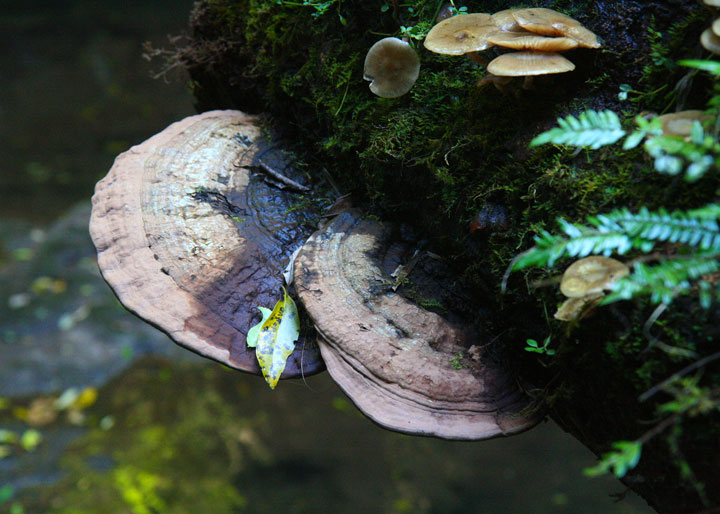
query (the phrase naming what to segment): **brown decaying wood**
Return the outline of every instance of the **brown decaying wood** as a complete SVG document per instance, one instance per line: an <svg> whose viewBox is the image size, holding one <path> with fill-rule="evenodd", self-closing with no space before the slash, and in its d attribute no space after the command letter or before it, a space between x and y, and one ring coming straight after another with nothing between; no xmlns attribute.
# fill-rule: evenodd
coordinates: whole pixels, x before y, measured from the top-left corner
<svg viewBox="0 0 720 514"><path fill-rule="evenodd" d="M268 190L269 186L251 177L250 167L263 144L256 119L238 111L210 111L178 122L119 156L106 177L97 184L93 202L90 230L103 276L126 308L165 332L176 342L200 354L241 370L259 373L254 351L246 346L246 331L259 319L256 306L271 307L280 296L281 274L291 253L307 235L296 227L288 226L281 209L263 209L264 205L291 193ZM323 368L315 344L301 342L289 359L283 377L314 373Z"/></svg>

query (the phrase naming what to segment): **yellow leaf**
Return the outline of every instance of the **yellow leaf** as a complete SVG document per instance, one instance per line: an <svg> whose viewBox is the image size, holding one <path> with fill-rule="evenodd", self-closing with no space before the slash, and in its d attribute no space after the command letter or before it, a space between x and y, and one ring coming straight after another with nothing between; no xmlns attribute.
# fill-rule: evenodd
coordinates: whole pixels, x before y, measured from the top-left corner
<svg viewBox="0 0 720 514"><path fill-rule="evenodd" d="M287 294L283 287L283 299L277 302L272 311L261 327L257 338L256 355L264 377L267 383L274 389L285 367L287 359L294 349L294 343L299 336L299 318L297 308L293 300Z"/></svg>
<svg viewBox="0 0 720 514"><path fill-rule="evenodd" d="M77 409L84 409L94 404L98 396L98 392L96 388L92 387L87 387L82 390L77 398L74 402L72 406Z"/></svg>
<svg viewBox="0 0 720 514"><path fill-rule="evenodd" d="M248 332L246 338L247 346L252 347L256 347L259 334L262 327L271 314L272 312L271 310L263 307L258 307L258 310L261 312L262 318L260 322L252 327Z"/></svg>

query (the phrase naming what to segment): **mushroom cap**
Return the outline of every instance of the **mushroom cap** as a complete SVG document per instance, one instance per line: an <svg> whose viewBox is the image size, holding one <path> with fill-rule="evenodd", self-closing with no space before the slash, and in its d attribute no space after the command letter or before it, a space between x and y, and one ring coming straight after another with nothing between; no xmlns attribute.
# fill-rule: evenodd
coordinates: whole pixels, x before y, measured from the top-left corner
<svg viewBox="0 0 720 514"><path fill-rule="evenodd" d="M720 37L720 18L716 18L713 22L711 26L712 31L715 35Z"/></svg>
<svg viewBox="0 0 720 514"><path fill-rule="evenodd" d="M573 39L565 37L548 37L540 35L521 29L518 31L499 31L488 36L488 41L498 46L520 50L533 50L551 52L563 51L572 49L578 47L578 42Z"/></svg>
<svg viewBox="0 0 720 514"><path fill-rule="evenodd" d="M703 0L703 3L706 5L716 7L720 7L720 0Z"/></svg>
<svg viewBox="0 0 720 514"><path fill-rule="evenodd" d="M573 321L582 317L593 305L597 304L599 300L605 296L603 293L593 293L586 296L575 298L567 298L554 314L554 318L560 321Z"/></svg>
<svg viewBox="0 0 720 514"><path fill-rule="evenodd" d="M556 53L552 53L528 51L508 53L499 56L488 64L487 70L494 75L499 76L528 76L558 73L562 73L574 70L575 65L564 57Z"/></svg>
<svg viewBox="0 0 720 514"><path fill-rule="evenodd" d="M715 34L710 27L702 32L700 39L701 45L707 50L715 54L720 54L720 37Z"/></svg>
<svg viewBox="0 0 720 514"><path fill-rule="evenodd" d="M108 174L96 186L90 223L90 233L98 253L98 263L104 278L127 309L168 334L177 343L195 352L241 370L260 374L254 350L246 346L246 332L259 318L257 306L271 307L278 298L284 269L292 252L309 233L301 227L305 216L286 212L293 202L292 195L272 187L250 173L267 148L256 118L237 111L212 111L184 119L118 156ZM288 361L283 377L314 373L324 368L315 342L300 341Z"/></svg>
<svg viewBox="0 0 720 514"><path fill-rule="evenodd" d="M364 79L370 81L370 90L375 94L384 98L395 98L403 95L410 90L419 76L420 62L416 53L409 44L397 38L389 37L378 41L371 47L366 56L364 66Z"/></svg>
<svg viewBox="0 0 720 514"><path fill-rule="evenodd" d="M591 31L586 28L578 21L571 17L553 10L545 8L530 8L526 9L518 9L511 12L514 18L521 27L534 33L551 36L564 36L577 40L580 46L590 48L600 48L601 45L597 36Z"/></svg>
<svg viewBox="0 0 720 514"><path fill-rule="evenodd" d="M391 273L413 250L413 244L393 240L394 226L364 220L354 211L347 211L337 217L325 228L315 233L303 246L295 261L295 282L299 296L321 337L319 344L331 376L365 414L384 427L403 432L455 439L482 439L515 433L531 427L538 421L537 413L523 412L529 401L519 388L514 377L499 365L484 348L480 359L463 359L463 368L452 367L452 358L460 353L465 356L473 344L483 346L475 332L468 327L422 308L393 290ZM415 265L409 277L415 285L423 283L420 269L421 263ZM440 285L440 292L448 287Z"/></svg>
<svg viewBox="0 0 720 514"><path fill-rule="evenodd" d="M562 294L569 298L581 298L609 289L612 283L629 274L629 269L627 265L615 259L599 256L590 256L576 261L567 268L562 277L560 287Z"/></svg>
<svg viewBox="0 0 720 514"><path fill-rule="evenodd" d="M708 118L707 114L703 111L699 110L687 110L658 116L657 119L661 122L662 126L663 135L669 135L685 137L689 137L691 133L691 128L695 121L702 121Z"/></svg>
<svg viewBox="0 0 720 514"><path fill-rule="evenodd" d="M487 36L499 30L493 21L491 15L484 13L473 13L453 16L442 21L434 26L428 33L423 44L427 50L437 53L451 55L456 55L485 50L493 45L487 40Z"/></svg>
<svg viewBox="0 0 720 514"><path fill-rule="evenodd" d="M505 31L518 31L522 28L519 26L512 13L518 9L506 9L493 14L492 15L492 19L495 24L500 30Z"/></svg>

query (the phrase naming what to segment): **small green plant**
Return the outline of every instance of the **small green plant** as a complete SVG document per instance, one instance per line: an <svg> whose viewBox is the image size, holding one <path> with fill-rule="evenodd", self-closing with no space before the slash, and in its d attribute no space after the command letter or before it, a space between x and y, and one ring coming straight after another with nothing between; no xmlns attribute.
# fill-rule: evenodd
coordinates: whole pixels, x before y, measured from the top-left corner
<svg viewBox="0 0 720 514"><path fill-rule="evenodd" d="M463 368L463 366L462 362L464 357L463 356L462 352L458 352L457 354L453 356L450 360L451 365L453 370L459 370Z"/></svg>
<svg viewBox="0 0 720 514"><path fill-rule="evenodd" d="M612 444L614 450L603 454L599 461L595 466L584 469L583 472L586 476L597 476L612 471L614 475L618 478L624 477L628 470L633 469L637 464L641 456L642 443L638 441L617 441Z"/></svg>
<svg viewBox="0 0 720 514"><path fill-rule="evenodd" d="M431 27L429 23L419 23L412 26L400 26L400 33L402 37L405 37L418 40L423 40L429 31Z"/></svg>
<svg viewBox="0 0 720 514"><path fill-rule="evenodd" d="M275 4L282 5L305 7L311 7L315 10L312 14L312 18L318 18L326 14L334 4L338 4L338 11L342 2L339 0L306 0L298 1L276 0ZM338 12L339 18L342 24L345 25L346 21L344 17Z"/></svg>
<svg viewBox="0 0 720 514"><path fill-rule="evenodd" d="M549 336L544 339L542 346L534 339L526 339L526 345L525 350L529 352L544 354L551 356L557 352L553 349L549 349L549 345L551 341L551 336Z"/></svg>

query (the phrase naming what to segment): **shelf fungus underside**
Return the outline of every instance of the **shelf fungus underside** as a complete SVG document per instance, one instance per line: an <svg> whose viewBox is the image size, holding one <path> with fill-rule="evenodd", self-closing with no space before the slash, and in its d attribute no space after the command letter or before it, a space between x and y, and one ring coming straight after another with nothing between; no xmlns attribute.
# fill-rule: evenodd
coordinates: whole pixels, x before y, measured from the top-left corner
<svg viewBox="0 0 720 514"><path fill-rule="evenodd" d="M513 434L528 429L537 423L539 414L528 408L529 401L512 375L493 357L488 344L490 338L481 336L481 331L427 310L402 295L391 274L412 251L412 245L398 240L393 226L364 220L351 210L335 218L328 226L312 235L302 248L295 261L295 287L320 336L318 343L331 376L365 414L384 427L403 432L448 438L473 440ZM415 283L414 271L408 277ZM457 358L464 355L460 366Z"/></svg>
<svg viewBox="0 0 720 514"><path fill-rule="evenodd" d="M176 342L200 354L241 370L260 374L254 350L246 346L246 333L259 319L258 306L272 306L281 295L282 273L292 253L309 235L302 210L289 208L298 200L294 194L264 181L254 172L274 149L261 136L257 118L235 111L210 111L178 122L119 156L106 177L96 185L90 228L102 274L125 307L165 332ZM282 378L312 374L325 368L313 338L301 337L288 361Z"/></svg>

